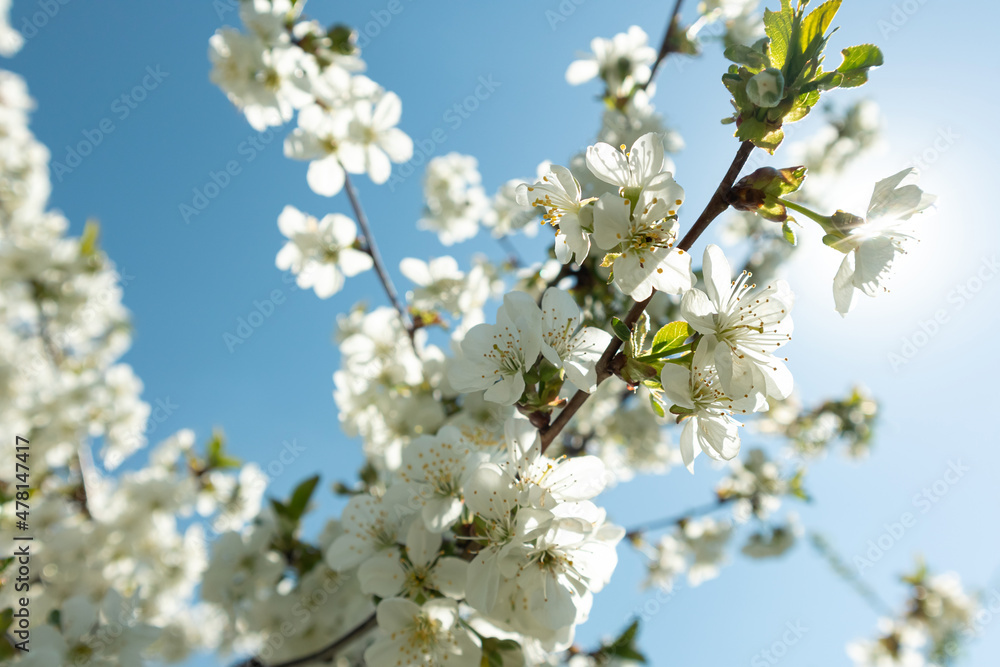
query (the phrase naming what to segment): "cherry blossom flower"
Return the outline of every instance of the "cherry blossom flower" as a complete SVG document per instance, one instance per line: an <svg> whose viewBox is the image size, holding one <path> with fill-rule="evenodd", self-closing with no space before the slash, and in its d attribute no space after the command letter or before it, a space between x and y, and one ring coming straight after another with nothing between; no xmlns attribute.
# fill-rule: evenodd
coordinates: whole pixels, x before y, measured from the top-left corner
<svg viewBox="0 0 1000 667"><path fill-rule="evenodd" d="M898 256L906 253L906 245L916 238L912 225L907 223L912 216L929 208L936 201L936 196L924 192L913 183L902 183L916 171L912 168L908 168L876 183L870 203L866 220L860 224L853 224L829 244L846 255L834 279L834 295L837 311L845 315L853 308L855 294L859 291L869 296L875 296L878 292L887 290L887 283ZM856 223L861 222L853 216L849 216Z"/></svg>
<svg viewBox="0 0 1000 667"><path fill-rule="evenodd" d="M662 138L656 133L650 132L639 137L628 151L622 146L616 148L606 143L599 142L589 147L586 153L586 165L594 176L607 183L619 187L621 195L633 199L657 177L668 171L667 167L672 164L665 154ZM683 191L671 179L657 181L657 186L665 188L662 198L668 202L674 199L683 199ZM672 204L668 208L675 208Z"/></svg>
<svg viewBox="0 0 1000 667"><path fill-rule="evenodd" d="M568 293L556 287L546 289L542 299L542 354L553 364L564 369L566 376L574 386L587 392L593 392L597 383L595 366L598 360L611 341L611 334L596 327L581 327L582 314L578 305Z"/></svg>
<svg viewBox="0 0 1000 667"><path fill-rule="evenodd" d="M593 230L592 211L587 206L593 199L581 200L581 186L569 169L558 165L550 165L533 185L522 184L517 187L517 203L527 206L544 207L546 212L542 220L558 227L556 238L556 257L564 264L572 260L580 263L584 261L589 253L591 243L589 232Z"/></svg>
<svg viewBox="0 0 1000 667"><path fill-rule="evenodd" d="M464 597L469 564L462 559L450 556L440 556L442 538L440 534L428 531L420 522L413 522L408 530L405 549L406 559L402 558L397 550L389 549L376 554L359 566L358 575L363 592L385 598L401 595L413 599L428 595L430 591L436 591L448 597L459 600Z"/></svg>
<svg viewBox="0 0 1000 667"><path fill-rule="evenodd" d="M456 359L449 369L449 378L453 386L460 391L468 392L486 389L485 399L505 405L511 405L519 400L526 387L523 375L535 362L542 349L541 314L533 299L523 292L511 292L506 295L502 306L498 309L496 324L479 324L469 330L461 344L462 358Z"/></svg>
<svg viewBox="0 0 1000 667"><path fill-rule="evenodd" d="M360 146L363 152L364 169L375 184L382 184L388 180L391 172L391 162L404 163L413 156L413 142L403 131L396 127L401 117L402 104L396 93L386 92L378 95L375 101L365 99L357 101L351 109L352 113L348 131L353 142Z"/></svg>
<svg viewBox="0 0 1000 667"><path fill-rule="evenodd" d="M672 403L686 411L681 417L684 423L679 445L685 466L692 472L694 459L703 451L715 460L729 460L737 455L740 447L739 424L732 416L733 412L742 413L752 412L757 403L751 398L730 399L721 388L721 382L713 361L705 348L699 346L695 353L691 369L672 363L666 363L661 373L661 381L664 393Z"/></svg>
<svg viewBox="0 0 1000 667"><path fill-rule="evenodd" d="M706 337L699 343L713 359L723 391L732 396L762 395L782 399L791 394L793 379L783 362L772 354L791 339L792 323L790 312L794 298L787 283L781 279L757 291L747 284L750 275L744 271L735 281L731 281L731 268L723 252L717 245L709 244L704 253L703 268L706 292L695 288L685 293L682 302L682 314L694 329Z"/></svg>
<svg viewBox="0 0 1000 667"><path fill-rule="evenodd" d="M441 598L428 601L421 606L405 598L389 598L381 601L377 609L377 618L380 634L374 643L366 649L364 655L365 663L371 667L396 667L400 665L448 665L456 667L479 667L482 653L476 636L462 624L456 601Z"/></svg>
<svg viewBox="0 0 1000 667"><path fill-rule="evenodd" d="M485 462L485 456L474 452L467 444L463 444L461 433L452 427L444 427L434 436L424 436L416 439L406 448L398 473L403 480L413 485L421 507L421 516L428 531L441 533L457 521L463 509L462 487L479 463Z"/></svg>
<svg viewBox="0 0 1000 667"><path fill-rule="evenodd" d="M373 260L368 254L355 248L357 240L357 228L354 221L339 213L330 214L319 220L302 212L291 206L286 206L278 220L279 229L289 240L275 258L277 268L290 271L297 276L296 281L299 287L313 289L320 298L327 298L342 290L346 277L352 277L373 267Z"/></svg>
<svg viewBox="0 0 1000 667"><path fill-rule="evenodd" d="M633 209L630 200L613 195L603 195L598 202L594 214L594 240L601 249L612 251L606 261L613 259L614 281L622 291L637 301L648 299L654 289L670 294L679 294L691 289L694 278L691 268L691 256L686 252L673 249L678 225L674 217L683 200L683 189L674 182L669 173L663 173L640 193Z"/></svg>
<svg viewBox="0 0 1000 667"><path fill-rule="evenodd" d="M648 44L648 36L639 26L631 26L626 33L618 33L611 39L594 38L591 43L592 54L571 63L566 72L566 81L572 85L580 85L598 76L606 82L611 94L622 96L628 95L635 86L647 82L650 75L650 65L655 61L657 54L656 50Z"/></svg>
<svg viewBox="0 0 1000 667"><path fill-rule="evenodd" d="M367 168L365 149L350 136L349 130L352 119L351 112L341 109L325 109L318 105L312 104L301 110L298 116L298 127L285 139L284 152L288 158L308 161L307 182L315 193L329 197L335 195L343 188L346 173L360 174L365 172Z"/></svg>

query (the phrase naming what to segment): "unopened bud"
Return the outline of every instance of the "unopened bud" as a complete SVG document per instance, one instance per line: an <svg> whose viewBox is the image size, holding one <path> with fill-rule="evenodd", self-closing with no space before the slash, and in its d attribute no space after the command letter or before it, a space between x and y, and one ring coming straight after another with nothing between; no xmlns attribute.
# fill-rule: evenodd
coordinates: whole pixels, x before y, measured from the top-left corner
<svg viewBox="0 0 1000 667"><path fill-rule="evenodd" d="M776 106L780 103L784 95L784 78L780 70L773 68L768 68L755 75L747 82L746 91L748 97L757 107L768 108Z"/></svg>

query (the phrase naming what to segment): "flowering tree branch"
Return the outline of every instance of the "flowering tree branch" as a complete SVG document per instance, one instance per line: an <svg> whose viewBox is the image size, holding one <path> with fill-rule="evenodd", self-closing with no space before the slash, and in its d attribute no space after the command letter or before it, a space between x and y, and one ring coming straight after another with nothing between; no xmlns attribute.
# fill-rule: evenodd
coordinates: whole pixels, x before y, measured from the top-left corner
<svg viewBox="0 0 1000 667"><path fill-rule="evenodd" d="M234 665L232 667L294 667L307 664L323 662L330 662L343 648L356 639L366 634L377 626L376 614L372 613L364 621L330 644L312 653L287 661L279 663L267 664L255 657Z"/></svg>
<svg viewBox="0 0 1000 667"><path fill-rule="evenodd" d="M389 299L399 314L402 323L412 343L416 328L401 300L384 264L356 190L349 176L345 173L344 186L356 220L364 238L364 250L372 259L376 273Z"/></svg>
<svg viewBox="0 0 1000 667"><path fill-rule="evenodd" d="M740 146L731 164L712 197L691 228L676 247L680 250L688 251L710 223L729 207L728 197L732 187L754 148L753 142L744 141ZM590 396L586 391L578 390L555 419L540 431L543 452L552 443ZM624 342L615 336L596 364L597 384L602 382L613 374L612 363ZM622 322L631 330L642 314L652 298L651 294L646 300L635 302Z"/></svg>

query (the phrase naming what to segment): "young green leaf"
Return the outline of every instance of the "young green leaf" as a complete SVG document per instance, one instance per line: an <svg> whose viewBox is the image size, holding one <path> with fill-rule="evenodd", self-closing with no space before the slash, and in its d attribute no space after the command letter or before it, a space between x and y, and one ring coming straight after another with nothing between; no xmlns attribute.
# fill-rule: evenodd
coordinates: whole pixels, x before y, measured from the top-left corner
<svg viewBox="0 0 1000 667"><path fill-rule="evenodd" d="M292 519L299 520L305 512L309 501L321 477L317 474L305 480L298 485L293 492L288 504L288 509Z"/></svg>
<svg viewBox="0 0 1000 667"><path fill-rule="evenodd" d="M843 74L843 80L839 86L845 88L860 86L868 80L868 70L873 67L881 66L884 62L882 53L878 47L872 44L863 44L842 49L843 61L836 71Z"/></svg>
<svg viewBox="0 0 1000 667"><path fill-rule="evenodd" d="M613 317L611 322L613 331L616 337L626 343L630 342L631 332L627 326L617 317Z"/></svg>
<svg viewBox="0 0 1000 667"><path fill-rule="evenodd" d="M685 342L694 332L686 321L675 321L666 325L659 330L654 337L651 350L652 355L661 356L667 353L671 350L683 346Z"/></svg>

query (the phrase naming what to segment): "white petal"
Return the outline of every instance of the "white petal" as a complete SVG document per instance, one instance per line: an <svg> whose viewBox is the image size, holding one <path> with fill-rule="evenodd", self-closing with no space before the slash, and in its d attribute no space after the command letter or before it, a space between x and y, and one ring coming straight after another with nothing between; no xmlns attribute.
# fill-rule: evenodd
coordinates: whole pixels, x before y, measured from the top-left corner
<svg viewBox="0 0 1000 667"><path fill-rule="evenodd" d="M565 75L566 81L572 85L579 85L599 76L599 63L594 59L580 59L572 62L568 68Z"/></svg>
<svg viewBox="0 0 1000 667"><path fill-rule="evenodd" d="M587 148L586 160L588 168L597 178L610 184L626 188L629 184L631 173L628 159L622 151L603 142L600 142Z"/></svg>
<svg viewBox="0 0 1000 667"><path fill-rule="evenodd" d="M343 187L345 179L344 170L335 156L330 156L310 162L307 172L307 181L311 189L316 193L328 197L336 195Z"/></svg>
<svg viewBox="0 0 1000 667"><path fill-rule="evenodd" d="M388 633L403 631L413 624L414 620L420 613L420 607L412 601L401 598L390 598L380 601L376 611L377 621L380 629Z"/></svg>

